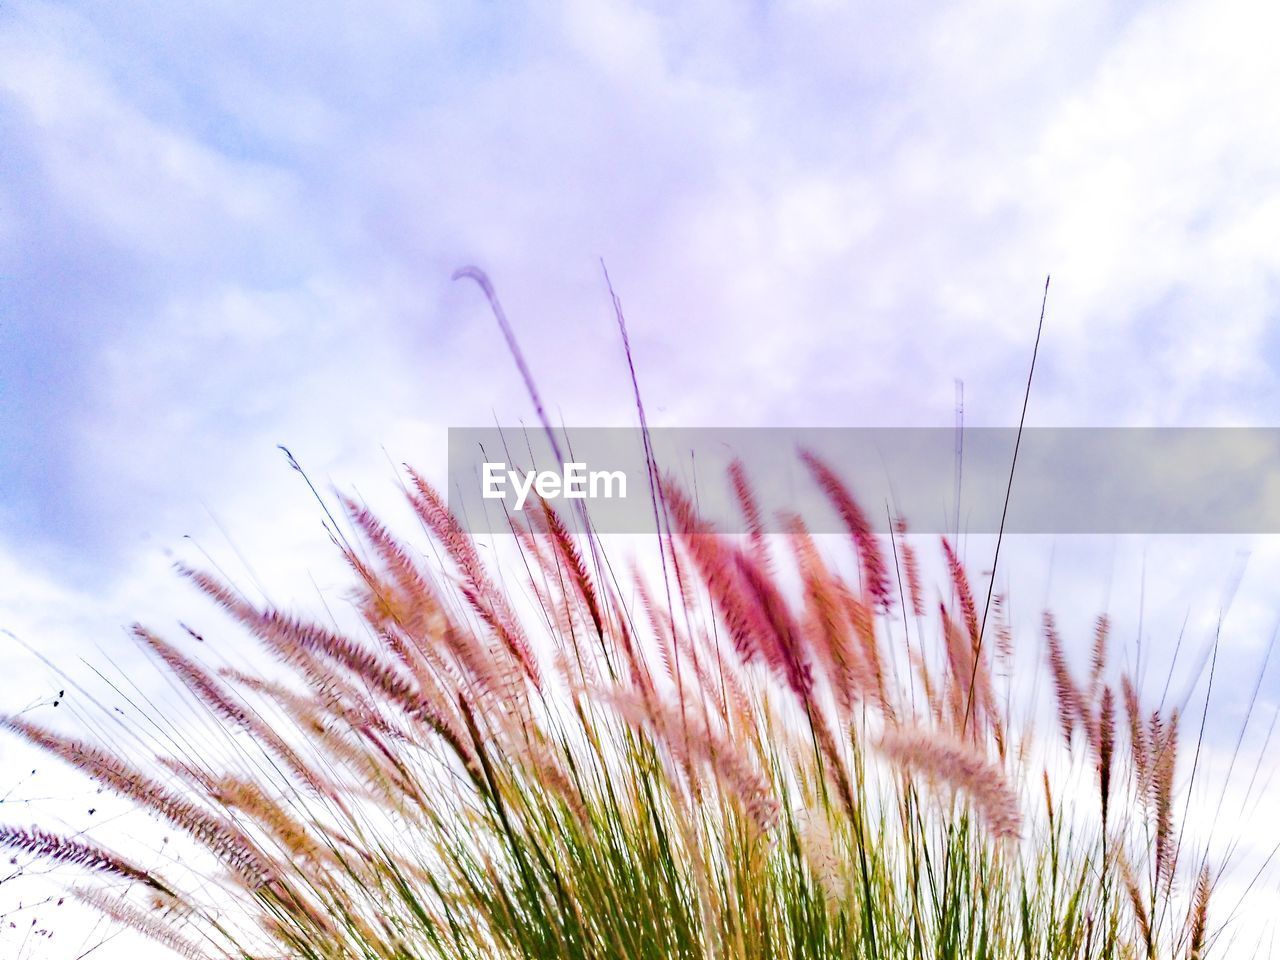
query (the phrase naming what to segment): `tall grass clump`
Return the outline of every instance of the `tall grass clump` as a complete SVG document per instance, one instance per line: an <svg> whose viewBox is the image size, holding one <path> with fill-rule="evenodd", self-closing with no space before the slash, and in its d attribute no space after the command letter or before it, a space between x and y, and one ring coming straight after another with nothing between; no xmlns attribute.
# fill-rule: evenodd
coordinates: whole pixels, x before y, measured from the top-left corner
<svg viewBox="0 0 1280 960"><path fill-rule="evenodd" d="M805 462L849 530L838 549L811 535L797 517L784 518L785 534L762 533L761 510L741 469L730 477L752 534L732 537L711 530L679 487L660 483L655 498L672 532L655 539L652 562L622 572L597 538L579 535L546 503L511 524L510 550L487 562L432 487L410 470L406 495L425 535L411 544L355 500L342 500L349 533L334 538L352 573L359 629L251 602L236 586L200 568L181 572L263 649L255 669L214 665L210 629L180 643L137 626L134 634L202 710L209 733L138 734L128 749L65 734L23 715L3 718L8 731L55 755L185 837L186 855L132 860L89 839L18 826L0 826L0 844L83 873L74 895L184 957L311 960L758 958L1199 958L1214 954L1214 867L1180 842L1179 799L1187 789L1181 718L1144 702L1135 680L1111 668L1107 620L1099 619L1087 671L1073 670L1051 615L1042 628L1059 729L1032 737L1033 711L1011 694L1014 645L1002 596L981 604L952 542L941 540L939 585L929 586L906 526L878 537L852 494L820 459ZM160 739L183 747L158 757L139 747ZM1088 782L1062 778L1065 755Z"/></svg>

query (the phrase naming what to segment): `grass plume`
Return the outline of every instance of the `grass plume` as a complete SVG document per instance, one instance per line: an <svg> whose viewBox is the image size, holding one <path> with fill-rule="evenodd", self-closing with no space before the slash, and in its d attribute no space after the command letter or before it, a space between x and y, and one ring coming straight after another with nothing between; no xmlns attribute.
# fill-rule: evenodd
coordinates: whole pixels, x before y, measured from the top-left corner
<svg viewBox="0 0 1280 960"><path fill-rule="evenodd" d="M1075 681L1053 617L1043 620L1059 722L1068 748L1082 730L1100 800L1095 818L1031 761L1031 734L1007 717L1000 689L1014 646L997 597L996 664L981 645L981 616L964 565L949 540L940 545L947 575L931 623L918 551L898 522L891 555L848 490L826 464L806 453L803 460L849 530L855 578L792 517L784 534L764 534L760 507L740 467L729 478L752 532L744 539L716 534L671 481L658 484L673 534L657 539L666 583L638 570L628 584L545 503L508 543L510 565L495 571L420 474L409 472L408 497L434 548L402 540L357 501L343 500L353 539L340 538L362 629L344 630L247 600L229 584L201 570L182 573L263 648L259 671L211 666L143 627L134 634L197 705L225 749L140 760L14 716L4 726L179 830L199 856L144 868L95 844L38 829L0 828L0 845L123 884L123 890L81 886L80 898L181 956L249 960L477 960L485 958L792 960L828 958L1041 958L1208 957L1214 946L1209 865L1177 850L1178 714L1147 708L1129 677L1120 678L1121 721L1107 662L1109 623L1098 621L1087 683ZM1117 759L1127 727L1130 763Z"/></svg>

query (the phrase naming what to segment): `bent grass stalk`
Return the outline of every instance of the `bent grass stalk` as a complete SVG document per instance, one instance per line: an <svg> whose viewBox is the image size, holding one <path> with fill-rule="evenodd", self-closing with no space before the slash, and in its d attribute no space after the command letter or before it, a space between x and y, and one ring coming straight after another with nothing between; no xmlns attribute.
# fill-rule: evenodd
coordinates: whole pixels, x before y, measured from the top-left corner
<svg viewBox="0 0 1280 960"><path fill-rule="evenodd" d="M0 845L89 874L76 896L181 956L248 960L652 958L735 960L825 958L1200 958L1214 954L1213 867L1177 846L1178 714L1147 707L1129 676L1110 680L1106 621L1099 621L1086 683L1074 679L1052 617L1043 623L1063 742L1046 750L1086 750L1095 779L1092 804L1068 804L997 688L1008 679L1011 643L997 597L997 642L985 651L973 591L951 543L941 544L950 581L932 626L916 549L899 521L888 558L856 500L830 468L809 453L803 458L847 525L859 575L848 581L796 518L786 518L787 535L762 535L759 508L740 467L729 478L753 532L745 540L712 532L677 487L658 481L671 535L660 537L662 585L637 572L622 583L545 503L511 541L519 556L504 575L524 574L538 610L526 616L423 477L409 471L408 498L438 552L415 550L354 500L341 501L356 536L339 544L354 576L362 636L254 604L206 571L182 573L263 646L261 672L206 666L182 648L140 627L135 636L202 709L236 763L219 769L220 754L131 758L16 716L3 725L178 829L199 857L151 869L96 844L34 828L0 827Z"/></svg>

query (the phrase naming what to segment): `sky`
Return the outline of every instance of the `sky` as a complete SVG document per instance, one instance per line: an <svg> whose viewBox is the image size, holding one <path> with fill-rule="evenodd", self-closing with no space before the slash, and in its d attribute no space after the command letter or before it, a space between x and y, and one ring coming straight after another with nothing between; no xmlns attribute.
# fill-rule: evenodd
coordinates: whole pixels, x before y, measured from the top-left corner
<svg viewBox="0 0 1280 960"><path fill-rule="evenodd" d="M336 583L316 507L276 446L285 443L316 479L389 503L401 460L443 476L446 428L529 422L533 408L476 288L449 281L456 267L476 263L491 275L555 417L573 425L632 425L636 412L600 263L623 300L650 421L669 426L948 426L962 379L967 423L1016 424L1046 273L1054 277L1028 424L1063 426L1280 426L1280 125L1274 121L1280 7L1239 0L1126 3L984 0L943 5L813 2L657 4L599 0L541 3L117 3L5 3L0 19L0 627L57 662L134 662L123 628L136 618L170 625L192 601L170 572L172 557L208 554L282 601L307 602ZM1095 605L1144 573L1171 616L1210 623L1240 549L1250 552L1231 641L1251 657L1265 640L1280 600L1268 587L1280 553L1268 543L1192 542L1175 549L1111 548L1111 579L1102 584L1088 561L1056 566L1056 588ZM16 711L59 682L13 638L0 634L0 709ZM0 740L0 792L24 755Z"/></svg>

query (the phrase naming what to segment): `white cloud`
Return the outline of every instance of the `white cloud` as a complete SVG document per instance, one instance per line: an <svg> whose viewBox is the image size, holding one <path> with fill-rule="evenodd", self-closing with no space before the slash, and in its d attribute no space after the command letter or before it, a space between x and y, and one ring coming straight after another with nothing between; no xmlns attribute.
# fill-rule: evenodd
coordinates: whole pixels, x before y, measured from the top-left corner
<svg viewBox="0 0 1280 960"><path fill-rule="evenodd" d="M171 589L165 554L188 532L230 560L210 511L276 594L307 603L310 569L335 582L315 555L319 518L273 445L287 442L320 479L387 498L394 491L380 445L439 474L443 427L531 418L519 381L477 291L447 281L452 268L473 260L491 271L554 414L571 423L631 423L630 390L596 257L605 256L626 309L650 418L665 424L949 424L955 377L964 377L970 422L1010 424L1017 412L1044 272L1055 273L1033 423L1266 423L1280 398L1274 376L1280 134L1269 102L1280 83L1273 10L1257 2L1147 4L973 2L926 14L897 4L664 5L611 2L489 8L381 2L350 18L303 4L91 9L30 5L0 21L0 142L14 169L1 188L0 387L13 409L0 422L0 559L12 576L0 623L62 653L113 644L133 615L172 621L187 602ZM1252 593L1250 627L1231 642L1249 646L1275 601L1263 583ZM1162 553L1152 580L1214 576ZM1085 591L1095 569L1085 563L1063 591Z"/></svg>

